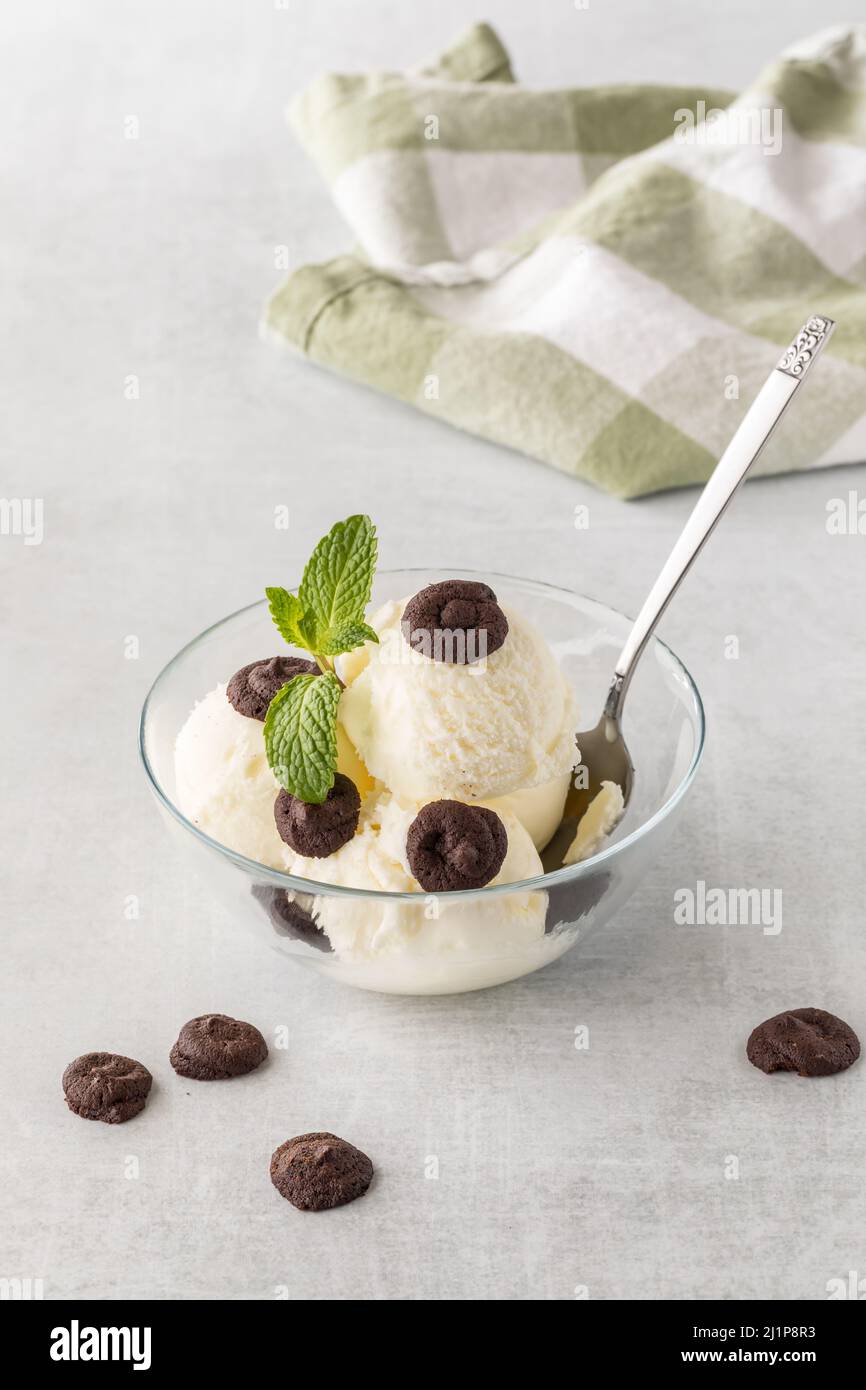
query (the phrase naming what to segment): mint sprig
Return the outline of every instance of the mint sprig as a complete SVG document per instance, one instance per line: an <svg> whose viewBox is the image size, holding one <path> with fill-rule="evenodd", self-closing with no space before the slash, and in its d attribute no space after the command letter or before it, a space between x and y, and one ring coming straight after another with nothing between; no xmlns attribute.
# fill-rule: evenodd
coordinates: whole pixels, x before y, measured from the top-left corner
<svg viewBox="0 0 866 1390"><path fill-rule="evenodd" d="M337 755L336 716L342 688L335 674L320 675L300 674L283 686L269 703L264 726L264 738L268 761L279 783L302 801L317 804L324 802L335 780Z"/></svg>
<svg viewBox="0 0 866 1390"><path fill-rule="evenodd" d="M369 641L379 642L378 633L363 621L353 621L327 630L319 642L318 653L324 656L331 656L351 651Z"/></svg>
<svg viewBox="0 0 866 1390"><path fill-rule="evenodd" d="M362 621L371 593L377 558L377 545L375 527L367 515L355 515L335 524L329 533L318 542L305 568L298 592L298 598L303 616L303 627L309 641L308 650L331 655L351 650L370 638L366 635L360 636L357 628L365 626Z"/></svg>
<svg viewBox="0 0 866 1390"><path fill-rule="evenodd" d="M371 593L377 558L376 529L367 515L355 515L335 524L329 533L318 542L304 570L297 595L277 586L266 589L270 612L277 629L288 643L312 654L323 675L304 674L295 677L278 691L268 707L264 732L268 762L279 784L299 799L316 804L323 802L335 780L337 755L336 722L342 685L335 672L333 658L379 638L363 618Z"/></svg>
<svg viewBox="0 0 866 1390"><path fill-rule="evenodd" d="M265 591L268 599L271 616L281 635L291 645L306 647L301 627L302 610L298 597L282 588L268 587Z"/></svg>

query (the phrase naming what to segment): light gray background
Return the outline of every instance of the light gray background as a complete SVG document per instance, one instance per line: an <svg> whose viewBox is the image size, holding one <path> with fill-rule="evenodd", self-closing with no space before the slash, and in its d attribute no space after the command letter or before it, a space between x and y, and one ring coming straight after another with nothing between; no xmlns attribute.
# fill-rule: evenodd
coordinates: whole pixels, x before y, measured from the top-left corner
<svg viewBox="0 0 866 1390"><path fill-rule="evenodd" d="M866 485L862 467L749 484L663 625L705 692L710 746L682 829L617 921L558 965L509 987L450 1000L402 1000L349 992L260 952L189 882L148 797L134 747L139 706L152 679L178 645L273 582L294 582L311 540L352 509L376 515L385 564L485 565L575 586L634 612L695 499L687 492L625 505L530 461L459 434L260 344L257 311L277 280L273 248L287 243L294 260L325 257L349 244L323 186L283 126L284 101L320 69L411 64L445 46L478 12L458 0L292 0L283 11L267 0L33 5L21 0L2 7L3 495L45 498L44 544L1 537L4 678L2 692L3 1158L0 1276L43 1278L46 1297L272 1298L281 1286L295 1299L571 1299L581 1284L593 1298L825 1298L827 1280L865 1271L866 1067L820 1083L759 1075L742 1054L750 1027L783 1007L825 1005L866 1034L862 687L866 537L827 535L826 501ZM479 14L498 26L522 79L535 84L653 79L742 86L785 44L837 17L807 0L717 3L593 0L584 12L565 0L487 0ZM266 1172L271 1149L292 1133L333 1128L372 1154L379 1176L368 1198L337 1213L303 1217L276 1196ZM224 1010L290 1036L263 1071L229 1089L177 1080L166 1057L180 1022L206 1010ZM72 1056L99 1047L139 1056L157 1077L145 1116L115 1129L74 1119L61 1101L60 1074ZM784 929L674 927L673 891L701 878L713 885L783 889ZM293 509L288 535L272 525L278 503ZM590 505L590 530L573 530L575 504ZM589 1025L590 1051L574 1050L575 1026ZM128 894L140 896L141 920L123 918ZM140 660L124 660L126 636L140 638ZM124 399L127 375L140 377L140 400ZM139 117L140 139L123 139L126 116ZM729 634L740 638L740 660L723 655ZM438 1181L423 1176L429 1155L439 1158Z"/></svg>

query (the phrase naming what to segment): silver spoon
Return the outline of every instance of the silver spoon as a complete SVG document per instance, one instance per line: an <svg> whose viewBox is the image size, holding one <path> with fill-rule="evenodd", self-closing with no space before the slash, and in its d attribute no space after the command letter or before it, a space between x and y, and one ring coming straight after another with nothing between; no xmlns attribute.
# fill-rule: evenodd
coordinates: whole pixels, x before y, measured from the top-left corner
<svg viewBox="0 0 866 1390"><path fill-rule="evenodd" d="M561 867L566 853L574 839L578 823L604 781L614 782L623 790L624 811L632 793L635 771L621 727L623 705L636 667L657 624L684 577L773 432L811 366L831 336L836 323L826 316L815 314L804 324L762 387L710 477L643 606L615 666L613 678L599 724L576 735L582 766L587 770L587 787L570 787L561 825L541 856L545 872Z"/></svg>

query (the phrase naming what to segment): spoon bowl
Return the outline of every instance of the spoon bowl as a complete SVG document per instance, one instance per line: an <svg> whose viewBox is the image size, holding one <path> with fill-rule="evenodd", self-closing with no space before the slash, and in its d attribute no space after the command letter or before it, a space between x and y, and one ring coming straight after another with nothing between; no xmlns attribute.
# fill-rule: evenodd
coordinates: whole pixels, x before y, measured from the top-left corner
<svg viewBox="0 0 866 1390"><path fill-rule="evenodd" d="M572 778L565 802L561 824L541 853L542 863L546 871L552 871L561 866L577 832L578 827L590 804L602 791L604 782L612 782L621 789L623 796L623 815L632 795L635 772L630 754L618 722L605 711L595 727L577 734L576 740L580 755L581 778Z"/></svg>

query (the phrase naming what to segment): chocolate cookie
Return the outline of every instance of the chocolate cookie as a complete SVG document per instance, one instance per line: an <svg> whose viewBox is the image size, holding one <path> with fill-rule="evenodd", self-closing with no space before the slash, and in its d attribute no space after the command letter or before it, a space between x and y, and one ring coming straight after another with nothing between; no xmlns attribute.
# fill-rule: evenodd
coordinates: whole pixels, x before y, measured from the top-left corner
<svg viewBox="0 0 866 1390"><path fill-rule="evenodd" d="M849 1067L860 1055L860 1041L847 1023L824 1010L813 1008L802 1008L784 1012L765 1021L753 1030L747 1042L747 1055L752 1064L768 1074L778 1071L793 1071L804 1077L832 1075Z"/></svg>
<svg viewBox="0 0 866 1390"><path fill-rule="evenodd" d="M508 632L508 623L492 589L484 583L454 579L430 585L411 598L404 611L401 626L404 638L413 649L433 659L453 664L468 664L495 651L503 645Z"/></svg>
<svg viewBox="0 0 866 1390"><path fill-rule="evenodd" d="M329 952L333 949L325 932L298 899L291 898L286 890L274 888L268 885L253 884L252 893L263 905L275 932L280 936L300 940L323 952ZM303 895L305 902L314 901L309 895Z"/></svg>
<svg viewBox="0 0 866 1390"><path fill-rule="evenodd" d="M226 694L231 704L240 714L264 722L269 704L274 696L282 686L299 674L319 674L319 668L314 662L293 656L279 656L251 663L243 667L233 675L228 683Z"/></svg>
<svg viewBox="0 0 866 1390"><path fill-rule="evenodd" d="M496 813L488 808L449 800L440 800L426 804L414 819L407 833L407 857L413 874L422 888L429 892L444 892L483 887L495 877L505 859L508 842L505 827Z"/></svg>
<svg viewBox="0 0 866 1390"><path fill-rule="evenodd" d="M144 1109L153 1079L149 1071L138 1061L121 1055L104 1052L93 1052L76 1058L64 1071L62 1084L68 1108L83 1118L103 1121L110 1124L122 1123L132 1118Z"/></svg>
<svg viewBox="0 0 866 1390"><path fill-rule="evenodd" d="M291 848L304 857L326 858L352 839L358 824L361 801L356 785L344 774L336 773L334 784L323 803L311 804L300 800L283 788L275 800L274 815L278 834Z"/></svg>
<svg viewBox="0 0 866 1390"><path fill-rule="evenodd" d="M260 1065L269 1053L262 1034L252 1025L221 1014L209 1014L194 1018L183 1026L170 1054L171 1065L178 1074L188 1078L206 1081L231 1078L249 1073Z"/></svg>
<svg viewBox="0 0 866 1390"><path fill-rule="evenodd" d="M346 1204L363 1195L369 1188L374 1172L371 1160L362 1152L346 1141L328 1132L317 1132L297 1136L280 1145L271 1157L270 1178L280 1194L300 1210L320 1211Z"/></svg>

